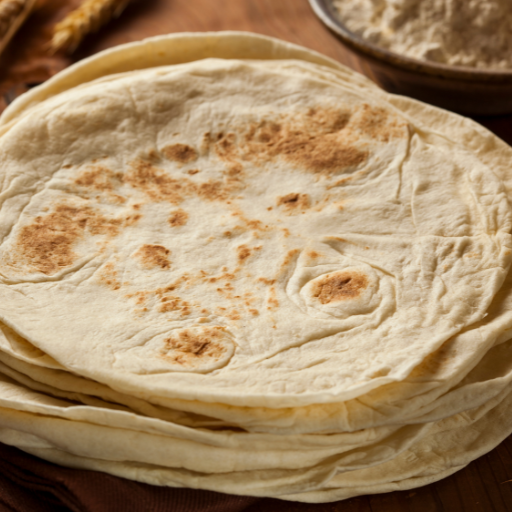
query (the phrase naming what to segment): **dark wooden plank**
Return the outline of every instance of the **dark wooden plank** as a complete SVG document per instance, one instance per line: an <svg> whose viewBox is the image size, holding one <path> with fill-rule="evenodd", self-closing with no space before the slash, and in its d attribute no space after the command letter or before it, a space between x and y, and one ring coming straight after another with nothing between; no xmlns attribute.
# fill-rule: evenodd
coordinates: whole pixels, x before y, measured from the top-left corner
<svg viewBox="0 0 512 512"><path fill-rule="evenodd" d="M320 22L313 14L307 0L226 0L219 2L208 0L154 0L149 3L143 2L132 7L124 16L110 25L108 29L102 32L101 37L91 40L83 54L89 54L114 45L139 39L144 36L184 31L243 30L265 34L303 45L339 60L351 63L352 59L342 45Z"/></svg>

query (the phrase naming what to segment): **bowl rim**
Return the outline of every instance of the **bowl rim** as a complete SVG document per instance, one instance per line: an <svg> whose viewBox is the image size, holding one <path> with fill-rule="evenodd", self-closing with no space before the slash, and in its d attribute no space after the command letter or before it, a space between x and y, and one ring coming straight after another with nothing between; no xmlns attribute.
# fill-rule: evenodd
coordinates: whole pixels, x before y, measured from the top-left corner
<svg viewBox="0 0 512 512"><path fill-rule="evenodd" d="M476 82L512 82L512 71L500 71L476 68L465 66L453 66L414 59L385 49L367 41L349 30L337 16L332 0L309 0L310 6L323 23L340 37L345 44L358 53L362 53L376 60L382 61L405 70L428 75L432 75L445 78Z"/></svg>

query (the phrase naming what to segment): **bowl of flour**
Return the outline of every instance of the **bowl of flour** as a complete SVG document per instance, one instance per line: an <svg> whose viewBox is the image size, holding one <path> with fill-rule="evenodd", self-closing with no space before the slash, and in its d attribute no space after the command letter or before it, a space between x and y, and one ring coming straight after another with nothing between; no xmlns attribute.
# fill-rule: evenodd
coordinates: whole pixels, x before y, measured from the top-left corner
<svg viewBox="0 0 512 512"><path fill-rule="evenodd" d="M389 92L407 95L460 113L478 115L495 115L512 113L512 0L310 0L311 6L320 19L358 56L362 71Z"/></svg>

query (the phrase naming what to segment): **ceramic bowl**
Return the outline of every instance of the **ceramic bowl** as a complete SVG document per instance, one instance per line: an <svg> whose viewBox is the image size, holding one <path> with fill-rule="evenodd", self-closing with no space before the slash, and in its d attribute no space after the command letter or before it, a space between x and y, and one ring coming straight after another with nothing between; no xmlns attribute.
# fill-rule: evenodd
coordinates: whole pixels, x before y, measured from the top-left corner
<svg viewBox="0 0 512 512"><path fill-rule="evenodd" d="M362 72L388 92L406 95L443 108L468 115L502 115L512 113L512 71L502 71L486 70L457 66L452 66L414 59L397 54L370 43L348 30L337 16L336 12L331 0L308 0L315 13L325 25L339 37L344 44L357 56Z"/></svg>

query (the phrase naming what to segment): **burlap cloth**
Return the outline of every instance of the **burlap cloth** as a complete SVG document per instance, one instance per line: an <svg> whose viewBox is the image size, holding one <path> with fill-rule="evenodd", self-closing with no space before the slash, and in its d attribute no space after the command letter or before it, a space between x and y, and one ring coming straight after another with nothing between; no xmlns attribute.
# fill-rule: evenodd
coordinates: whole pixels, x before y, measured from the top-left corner
<svg viewBox="0 0 512 512"><path fill-rule="evenodd" d="M0 443L0 512L66 512L70 510L74 512L138 512L142 511L161 512L230 512L270 510L280 510L274 506L283 503L276 500L263 500L256 498L231 496L208 491L156 487L115 477L98 472L64 468L41 460L12 447Z"/></svg>

